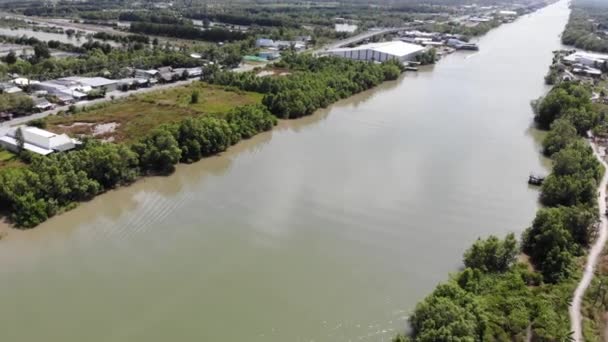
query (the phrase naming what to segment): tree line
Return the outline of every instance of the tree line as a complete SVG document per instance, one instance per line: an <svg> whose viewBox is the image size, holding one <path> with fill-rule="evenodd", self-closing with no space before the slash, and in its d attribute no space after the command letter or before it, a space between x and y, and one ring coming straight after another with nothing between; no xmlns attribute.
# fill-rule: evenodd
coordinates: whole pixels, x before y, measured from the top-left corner
<svg viewBox="0 0 608 342"><path fill-rule="evenodd" d="M138 42L144 44L150 44L150 38L145 35L138 35L134 34L128 35L121 35L108 33L103 31L100 31L93 34L92 37L97 39L104 40L110 40L125 43L131 43Z"/></svg>
<svg viewBox="0 0 608 342"><path fill-rule="evenodd" d="M183 52L160 48L150 49L111 49L107 50L95 48L85 54L75 57L56 58L48 56L26 59L20 59L14 58L10 60L5 59L6 64L0 64L0 75L6 75L10 73L14 73L38 80L43 80L76 75L96 75L108 71L112 77L126 77L122 73L125 67L148 69L165 66L180 67L193 67L202 65L203 61L191 57ZM48 52L48 46L53 44L49 41L48 45L41 44L34 47L46 47ZM99 44L97 41L91 44ZM8 54L14 57L16 54Z"/></svg>
<svg viewBox="0 0 608 342"><path fill-rule="evenodd" d="M288 69L292 73L286 76L270 77L258 77L255 72L237 73L221 71L208 75L207 80L211 83L235 87L242 90L258 92L265 94L262 103L276 116L280 118L295 118L311 114L317 109L325 107L334 102L378 85L384 81L397 79L402 71L402 65L397 62L391 61L380 64L359 62L336 57L326 57L316 58L312 56L303 54L288 53L283 55L282 60L274 64L275 67Z"/></svg>
<svg viewBox="0 0 608 342"><path fill-rule="evenodd" d="M85 139L81 147L73 151L42 156L23 151L19 155L28 164L24 167L0 169L0 206L8 210L11 221L18 227L29 228L37 225L56 214L71 208L81 201L88 200L101 193L119 186L129 184L141 176L151 174L166 174L172 172L176 164L180 162L190 163L225 150L242 139L247 139L260 132L270 130L276 123L276 119L262 105L251 105L236 108L224 116L204 116L186 119L178 123L161 126L139 141L131 145L104 143L91 139Z"/></svg>
<svg viewBox="0 0 608 342"><path fill-rule="evenodd" d="M591 105L589 93L585 86L570 82L564 82L557 86L536 105L538 126L549 130L543 142L543 152L553 160L553 171L542 184L540 198L544 207L539 210L531 225L522 235L520 244L512 233L502 240L494 236L476 241L464 254L464 270L453 275L448 282L441 284L427 297L417 305L409 320L412 328L411 336L397 335L394 342L489 341L526 340L529 336L536 341L565 341L570 339L570 326L567 311L576 282L573 278L577 267L576 258L583 256L590 243L598 217L596 199L599 182L605 170L595 157L591 148L580 136L600 122L599 115ZM517 257L523 250L534 268L518 261Z"/></svg>
<svg viewBox="0 0 608 342"><path fill-rule="evenodd" d="M159 13L161 14L147 12L143 11L131 11L127 12L122 12L118 15L118 19L122 21L143 22L147 22L161 24L177 24L181 25L186 24L184 20L174 15L167 13Z"/></svg>
<svg viewBox="0 0 608 342"><path fill-rule="evenodd" d="M270 15L262 15L254 13L207 13L199 10L199 11L183 13L189 18L207 21L217 21L222 23L234 25L251 26L286 27L297 28L301 26L297 22L285 16Z"/></svg>
<svg viewBox="0 0 608 342"><path fill-rule="evenodd" d="M591 2L579 1L575 2L568 22L562 36L562 42L567 45L571 45L576 47L582 49L600 52L608 52L608 16L608 6L605 4L596 4Z"/></svg>
<svg viewBox="0 0 608 342"><path fill-rule="evenodd" d="M234 31L222 28L212 28L203 30L193 25L171 24L144 22L133 22L130 27L130 31L136 33L162 36L175 37L185 39L201 40L215 42L236 41L245 39L249 36L246 33L238 31Z"/></svg>

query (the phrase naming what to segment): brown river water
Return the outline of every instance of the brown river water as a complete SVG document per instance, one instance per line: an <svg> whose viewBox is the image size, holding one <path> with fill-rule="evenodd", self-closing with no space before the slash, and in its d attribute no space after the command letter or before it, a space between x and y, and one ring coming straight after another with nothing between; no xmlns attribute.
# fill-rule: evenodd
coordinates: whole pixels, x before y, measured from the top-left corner
<svg viewBox="0 0 608 342"><path fill-rule="evenodd" d="M454 53L430 69L411 74L341 102L302 120L283 122L274 130L234 146L227 152L192 165L181 165L172 176L151 178L101 196L30 231L11 231L0 242L0 315L3 341L94 342L146 341L384 341L405 328L408 314L436 285L461 266L461 254L477 237L523 231L536 211L538 192L526 184L529 172L545 172L546 162L539 155L538 133L532 127L530 101L549 90L542 82L569 14L565 0L497 28L479 40L480 52Z"/></svg>

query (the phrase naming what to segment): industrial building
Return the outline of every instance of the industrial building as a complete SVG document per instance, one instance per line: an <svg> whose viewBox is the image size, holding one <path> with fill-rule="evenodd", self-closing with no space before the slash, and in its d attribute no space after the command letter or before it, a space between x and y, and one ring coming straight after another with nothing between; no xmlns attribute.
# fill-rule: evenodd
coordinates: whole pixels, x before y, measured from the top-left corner
<svg viewBox="0 0 608 342"><path fill-rule="evenodd" d="M604 63L608 63L608 55L603 54L583 52L581 51L577 51L563 58L563 62L570 65L579 64L590 67L601 67Z"/></svg>
<svg viewBox="0 0 608 342"><path fill-rule="evenodd" d="M384 62L385 61L392 60L405 61L412 60L419 54L424 51L424 47L414 44L407 43L400 41L391 41L389 42L371 43L358 46L351 48L339 48L326 51L326 54L355 60Z"/></svg>
<svg viewBox="0 0 608 342"><path fill-rule="evenodd" d="M65 134L57 134L34 127L28 126L21 126L12 129L4 136L0 138L0 145L8 150L15 152L18 152L19 148L19 143L17 139L17 131L21 130L23 141L23 149L42 155L47 155L54 152L60 152L73 149L79 142L71 138Z"/></svg>
<svg viewBox="0 0 608 342"><path fill-rule="evenodd" d="M116 80L113 80L102 77L81 77L76 76L72 77L66 77L59 80L63 80L75 82L80 84L86 87L90 87L92 89L106 89L106 91L111 91L116 90L118 83Z"/></svg>

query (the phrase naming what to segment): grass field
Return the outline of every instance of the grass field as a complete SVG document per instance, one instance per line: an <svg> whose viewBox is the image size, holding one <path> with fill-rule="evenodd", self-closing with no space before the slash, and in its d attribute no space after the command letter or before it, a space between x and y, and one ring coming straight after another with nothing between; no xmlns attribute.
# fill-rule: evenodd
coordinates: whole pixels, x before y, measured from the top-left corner
<svg viewBox="0 0 608 342"><path fill-rule="evenodd" d="M93 108L71 115L56 116L48 117L46 121L48 130L59 133L67 133L74 136L87 135L118 142L131 142L143 136L156 127L164 123L177 122L185 118L209 114L223 114L234 108L243 105L261 103L262 94L225 90L221 87L208 85L200 82L196 82L186 86L138 95L106 104L97 108ZM191 103L191 94L195 91L199 92L198 103Z"/></svg>
<svg viewBox="0 0 608 342"><path fill-rule="evenodd" d="M0 168L9 167L15 167L20 166L23 164L22 163L15 154L12 153L1 148L0 149Z"/></svg>

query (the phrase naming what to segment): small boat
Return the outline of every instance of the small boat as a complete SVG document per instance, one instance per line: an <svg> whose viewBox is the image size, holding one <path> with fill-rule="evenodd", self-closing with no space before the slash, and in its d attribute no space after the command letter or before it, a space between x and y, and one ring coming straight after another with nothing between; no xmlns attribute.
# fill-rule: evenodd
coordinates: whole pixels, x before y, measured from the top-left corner
<svg viewBox="0 0 608 342"><path fill-rule="evenodd" d="M544 181L544 177L540 176L532 175L530 175L528 180L528 184L538 186L542 185L543 181Z"/></svg>
<svg viewBox="0 0 608 342"><path fill-rule="evenodd" d="M478 51L479 49L478 45L471 43L466 43L468 44L463 44L458 48L462 50L467 50Z"/></svg>
<svg viewBox="0 0 608 342"><path fill-rule="evenodd" d="M418 71L418 68L416 67L408 66L403 69L406 71Z"/></svg>

